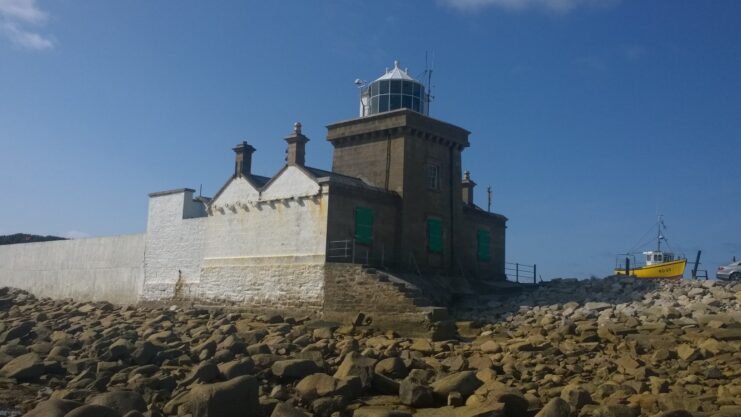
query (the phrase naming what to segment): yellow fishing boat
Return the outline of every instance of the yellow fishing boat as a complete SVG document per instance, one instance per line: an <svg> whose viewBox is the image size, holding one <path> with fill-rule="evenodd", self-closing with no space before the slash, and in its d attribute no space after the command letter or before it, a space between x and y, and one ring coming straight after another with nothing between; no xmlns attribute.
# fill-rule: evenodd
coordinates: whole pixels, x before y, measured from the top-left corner
<svg viewBox="0 0 741 417"><path fill-rule="evenodd" d="M626 257L625 265L614 268L614 275L626 275L633 276L637 278L659 279L674 278L682 278L686 267L687 259L683 257L675 257L674 253L661 250L661 242L666 240L662 232L663 221L660 215L658 222L657 247L656 250L641 252L645 257L645 265L641 266L632 266Z"/></svg>

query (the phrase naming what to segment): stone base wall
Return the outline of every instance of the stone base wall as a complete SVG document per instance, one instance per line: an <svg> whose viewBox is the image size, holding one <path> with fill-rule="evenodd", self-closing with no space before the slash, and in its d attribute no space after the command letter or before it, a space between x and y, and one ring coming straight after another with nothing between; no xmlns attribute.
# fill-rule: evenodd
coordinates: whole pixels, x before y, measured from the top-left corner
<svg viewBox="0 0 741 417"><path fill-rule="evenodd" d="M359 265L339 263L327 263L325 267L325 296L324 309L325 313L382 313L395 314L417 312L418 306L414 303L414 299L401 291L399 286L391 282L380 280L376 274L369 274L367 270Z"/></svg>
<svg viewBox="0 0 741 417"><path fill-rule="evenodd" d="M307 255L303 256L208 258L204 259L199 281L188 285L180 291L180 299L172 301L189 301L199 305L217 305L227 307L235 307L257 311L271 311L295 314L320 314L324 297L324 264L323 255Z"/></svg>
<svg viewBox="0 0 741 417"><path fill-rule="evenodd" d="M447 308L432 307L427 299L418 291L408 289L405 285L388 279L385 273L353 264L329 263L325 265L325 275L323 319L330 321L347 322L352 321L360 312L369 317L375 327L389 328L406 335L429 335L435 333L440 320L447 320Z"/></svg>

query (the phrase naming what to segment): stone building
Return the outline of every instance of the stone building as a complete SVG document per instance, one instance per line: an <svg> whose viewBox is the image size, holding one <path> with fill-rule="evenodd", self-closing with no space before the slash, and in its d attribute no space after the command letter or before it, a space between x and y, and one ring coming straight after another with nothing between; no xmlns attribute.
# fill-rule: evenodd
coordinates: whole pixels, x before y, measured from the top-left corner
<svg viewBox="0 0 741 417"><path fill-rule="evenodd" d="M244 141L235 147L234 172L213 198L194 197L194 190L186 188L150 194L146 234L126 237L94 238L95 243L53 242L0 247L0 285L11 285L58 297L68 296L126 302L183 302L308 313L338 320L357 313L390 313L396 320L407 315L412 323L423 315L429 319L440 311L431 306L447 301L438 295L466 290L485 282L504 279L504 265L506 217L480 209L473 201L474 181L462 173L461 154L469 145L469 131L428 116L429 98L423 85L397 66L362 89L360 117L328 125L327 139L334 147L332 167L329 171L306 166L307 139L298 122L286 140L286 164L271 178L251 172L255 148ZM70 282L76 273L88 282ZM125 262L110 255L125 252Z"/></svg>

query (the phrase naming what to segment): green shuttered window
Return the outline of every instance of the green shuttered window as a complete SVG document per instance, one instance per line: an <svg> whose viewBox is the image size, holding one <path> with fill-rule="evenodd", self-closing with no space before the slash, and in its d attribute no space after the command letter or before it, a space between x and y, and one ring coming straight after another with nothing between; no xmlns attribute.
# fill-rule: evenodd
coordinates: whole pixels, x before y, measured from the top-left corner
<svg viewBox="0 0 741 417"><path fill-rule="evenodd" d="M488 230L481 229L477 231L477 256L478 260L482 261L486 261L490 260L490 234Z"/></svg>
<svg viewBox="0 0 741 417"><path fill-rule="evenodd" d="M363 207L357 207L355 210L355 238L356 242L364 244L369 244L372 242L373 222L373 214L372 209Z"/></svg>
<svg viewBox="0 0 741 417"><path fill-rule="evenodd" d="M432 253L442 253L443 251L442 224L441 220L432 218L427 219L427 231L428 251Z"/></svg>

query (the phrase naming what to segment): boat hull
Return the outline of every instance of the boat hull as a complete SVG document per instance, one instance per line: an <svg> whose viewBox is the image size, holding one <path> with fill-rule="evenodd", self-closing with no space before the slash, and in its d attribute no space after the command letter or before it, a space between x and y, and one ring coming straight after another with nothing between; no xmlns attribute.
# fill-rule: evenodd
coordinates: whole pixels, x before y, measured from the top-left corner
<svg viewBox="0 0 741 417"><path fill-rule="evenodd" d="M654 265L649 265L630 269L630 275L639 278L651 279L652 278L682 278L683 276L686 265L686 259L676 260L677 261L666 262ZM626 275L625 269L617 268L614 271L615 275Z"/></svg>

